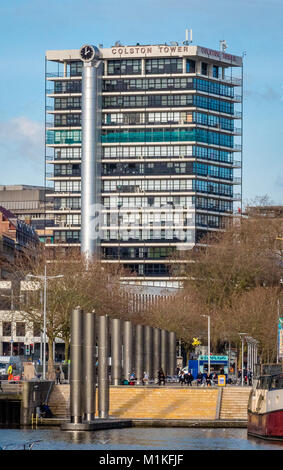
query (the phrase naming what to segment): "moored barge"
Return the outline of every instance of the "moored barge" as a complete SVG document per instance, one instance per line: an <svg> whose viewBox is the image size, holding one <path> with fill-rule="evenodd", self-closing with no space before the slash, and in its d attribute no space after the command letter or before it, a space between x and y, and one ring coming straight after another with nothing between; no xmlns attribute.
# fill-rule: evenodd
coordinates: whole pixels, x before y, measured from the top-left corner
<svg viewBox="0 0 283 470"><path fill-rule="evenodd" d="M262 438L276 440L283 440L283 373L273 375L267 375L261 376L256 380L250 395L248 405L248 434L251 435Z"/></svg>

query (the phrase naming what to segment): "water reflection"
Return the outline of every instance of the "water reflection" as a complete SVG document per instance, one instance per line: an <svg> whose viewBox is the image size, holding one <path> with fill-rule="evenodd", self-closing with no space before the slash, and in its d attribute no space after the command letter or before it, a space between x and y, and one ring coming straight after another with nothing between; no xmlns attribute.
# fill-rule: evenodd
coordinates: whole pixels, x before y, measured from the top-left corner
<svg viewBox="0 0 283 470"><path fill-rule="evenodd" d="M8 430L0 429L0 446L2 446L17 442L19 444L33 440L42 440L34 448L40 450L127 450L155 450L159 449L184 450L271 450L283 450L283 442L267 441L247 436L247 429L211 429L201 428L197 429L187 428L135 428L104 430L93 432L75 431L62 431L58 428L40 428L36 429L12 429Z"/></svg>

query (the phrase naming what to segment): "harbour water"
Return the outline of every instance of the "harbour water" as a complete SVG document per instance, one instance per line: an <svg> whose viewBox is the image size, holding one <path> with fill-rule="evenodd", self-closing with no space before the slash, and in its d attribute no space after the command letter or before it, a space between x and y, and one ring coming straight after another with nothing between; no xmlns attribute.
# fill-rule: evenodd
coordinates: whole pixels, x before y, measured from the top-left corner
<svg viewBox="0 0 283 470"><path fill-rule="evenodd" d="M163 428L133 428L104 430L92 432L74 432L62 431L58 428L47 428L29 429L0 429L0 446L8 450L16 450L22 448L25 443L39 440L32 449L39 450L97 450L101 451L114 450L140 450L144 451L157 450L227 450L283 450L283 442L277 441L268 441L248 436L246 429L231 429L225 428L221 429Z"/></svg>

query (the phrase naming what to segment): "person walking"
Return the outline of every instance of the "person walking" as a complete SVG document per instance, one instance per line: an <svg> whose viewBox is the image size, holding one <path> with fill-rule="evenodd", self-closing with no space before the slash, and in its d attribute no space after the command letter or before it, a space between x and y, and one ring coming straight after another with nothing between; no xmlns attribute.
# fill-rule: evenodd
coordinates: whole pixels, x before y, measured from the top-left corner
<svg viewBox="0 0 283 470"><path fill-rule="evenodd" d="M13 369L11 364L10 364L7 370L8 376L8 381L11 381L13 378Z"/></svg>
<svg viewBox="0 0 283 470"><path fill-rule="evenodd" d="M164 372L162 368L160 368L158 372L158 385L160 386L162 382L164 386L165 384L165 376Z"/></svg>
<svg viewBox="0 0 283 470"><path fill-rule="evenodd" d="M59 367L59 365L56 369L55 373L56 381L56 385L61 384L61 371Z"/></svg>

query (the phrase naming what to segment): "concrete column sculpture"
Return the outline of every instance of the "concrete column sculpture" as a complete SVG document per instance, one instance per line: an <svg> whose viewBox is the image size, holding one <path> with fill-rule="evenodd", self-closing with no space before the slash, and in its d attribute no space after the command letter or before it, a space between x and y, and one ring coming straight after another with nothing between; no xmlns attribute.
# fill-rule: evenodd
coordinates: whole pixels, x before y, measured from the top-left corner
<svg viewBox="0 0 283 470"><path fill-rule="evenodd" d="M161 332L161 366L164 372L165 376L167 375L168 365L168 333L167 331L162 329Z"/></svg>
<svg viewBox="0 0 283 470"><path fill-rule="evenodd" d="M153 373L153 362L152 358L153 350L153 328L149 326L145 326L144 331L144 370L148 373L149 379L153 379L154 378Z"/></svg>
<svg viewBox="0 0 283 470"><path fill-rule="evenodd" d="M157 380L158 376L158 371L161 365L161 330L158 328L154 328L153 331L153 371L154 379Z"/></svg>
<svg viewBox="0 0 283 470"><path fill-rule="evenodd" d="M95 405L96 383L96 342L95 323L96 317L94 313L85 313L83 316L83 384L84 398L83 396L84 418L88 421L92 421L95 416Z"/></svg>
<svg viewBox="0 0 283 470"><path fill-rule="evenodd" d="M176 374L177 365L177 361L176 342L176 333L174 332L169 332L169 365L168 374L171 375L171 376Z"/></svg>
<svg viewBox="0 0 283 470"><path fill-rule="evenodd" d="M135 350L136 368L135 366L136 372L136 382L137 384L141 384L144 371L144 329L143 325L136 325L135 332L136 333L135 337L135 346L136 346Z"/></svg>
<svg viewBox="0 0 283 470"><path fill-rule="evenodd" d="M121 369L122 355L122 347L121 324L121 319L112 319L111 322L111 381L112 385L121 385L121 373L122 367Z"/></svg>
<svg viewBox="0 0 283 470"><path fill-rule="evenodd" d="M71 331L70 354L70 408L71 424L77 424L82 423L82 395L81 391L82 385L82 365L83 361L82 346L83 318L83 311L78 307L71 312Z"/></svg>
<svg viewBox="0 0 283 470"><path fill-rule="evenodd" d="M133 369L133 326L131 322L131 321L126 320L128 321L124 321L123 326L123 375L122 379L128 380L131 373L132 373Z"/></svg>
<svg viewBox="0 0 283 470"><path fill-rule="evenodd" d="M108 418L109 410L109 379L108 370L109 336L109 316L98 316L98 414L99 418Z"/></svg>

